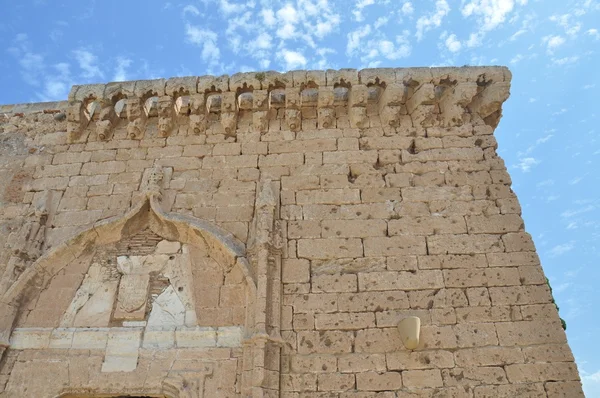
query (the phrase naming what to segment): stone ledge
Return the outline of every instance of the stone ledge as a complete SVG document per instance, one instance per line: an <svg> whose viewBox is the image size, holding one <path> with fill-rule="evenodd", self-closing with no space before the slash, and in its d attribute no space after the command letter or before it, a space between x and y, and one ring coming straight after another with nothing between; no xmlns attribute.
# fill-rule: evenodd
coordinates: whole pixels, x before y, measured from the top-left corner
<svg viewBox="0 0 600 398"><path fill-rule="evenodd" d="M231 326L233 327L193 327L159 328L124 327L114 328L15 328L11 336L10 348L18 350L33 349L105 349L109 352L116 343L119 351L123 351L125 347L137 350L138 348L151 349L186 348L240 347L242 343L242 327Z"/></svg>
<svg viewBox="0 0 600 398"><path fill-rule="evenodd" d="M506 66L488 66L476 67L464 66L462 67L446 67L388 68L324 70L299 70L282 73L273 71L237 73L233 75L212 76L212 75L180 77L165 79L128 81L103 84L73 85L68 98L69 102L82 101L91 96L100 99L110 100L114 96L119 94L140 97L150 92L158 96L168 95L173 97L189 94L231 91L235 93L256 90L272 90L278 88L328 87L362 85L389 85L395 83L405 84L411 82L439 84L449 83L452 79L458 83L469 82L482 83L482 75L488 81L497 82L511 82L512 74Z"/></svg>
<svg viewBox="0 0 600 398"><path fill-rule="evenodd" d="M16 114L23 113L21 114L44 113L54 113L65 112L68 106L68 101L56 101L52 102L27 103L17 104L12 104L0 105L0 114Z"/></svg>

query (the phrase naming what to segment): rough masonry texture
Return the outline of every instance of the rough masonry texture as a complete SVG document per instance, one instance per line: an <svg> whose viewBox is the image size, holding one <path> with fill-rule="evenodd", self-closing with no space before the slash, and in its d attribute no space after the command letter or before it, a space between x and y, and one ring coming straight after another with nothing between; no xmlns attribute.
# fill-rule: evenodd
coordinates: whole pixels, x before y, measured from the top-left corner
<svg viewBox="0 0 600 398"><path fill-rule="evenodd" d="M511 73L504 67L466 67L273 72L179 78L74 86L67 102L0 106L0 397L253 397L386 398L583 397L578 372L530 235L525 233L521 210L493 135L509 92ZM405 349L396 325L410 315L421 318L420 344L415 350Z"/></svg>

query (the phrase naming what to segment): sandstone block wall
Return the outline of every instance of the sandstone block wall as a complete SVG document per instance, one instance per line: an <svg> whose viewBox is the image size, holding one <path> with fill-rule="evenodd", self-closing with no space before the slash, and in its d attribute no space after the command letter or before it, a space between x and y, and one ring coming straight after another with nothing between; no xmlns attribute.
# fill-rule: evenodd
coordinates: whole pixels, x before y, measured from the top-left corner
<svg viewBox="0 0 600 398"><path fill-rule="evenodd" d="M0 345L0 397L29 397L146 395L172 397L470 397L583 397L577 369L530 235L525 230L521 210L493 135L510 88L511 73L504 67L464 67L249 73L218 77L208 76L75 86L66 102L0 106ZM396 325L409 315L421 318L419 347L409 351L402 342Z"/></svg>

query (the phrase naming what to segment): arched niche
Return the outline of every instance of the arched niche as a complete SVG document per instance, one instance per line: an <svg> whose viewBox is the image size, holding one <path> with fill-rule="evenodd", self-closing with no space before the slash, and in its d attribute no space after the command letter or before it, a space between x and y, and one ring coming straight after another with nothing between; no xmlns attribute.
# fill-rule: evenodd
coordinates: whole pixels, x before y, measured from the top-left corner
<svg viewBox="0 0 600 398"><path fill-rule="evenodd" d="M246 289L245 306L247 311L245 322L246 329L252 328L253 322L250 309L256 295L256 283L245 256L245 246L229 233L218 227L193 217L163 212L155 195L148 195L124 215L99 222L74 237L55 247L41 257L25 271L3 296L0 305L5 309L0 332L3 342L6 346L14 324L14 318L20 312L32 310L28 306L71 264L78 261L85 263L86 257L90 257L97 248L119 242L146 229L167 241L180 242L206 254L227 271L235 270Z"/></svg>

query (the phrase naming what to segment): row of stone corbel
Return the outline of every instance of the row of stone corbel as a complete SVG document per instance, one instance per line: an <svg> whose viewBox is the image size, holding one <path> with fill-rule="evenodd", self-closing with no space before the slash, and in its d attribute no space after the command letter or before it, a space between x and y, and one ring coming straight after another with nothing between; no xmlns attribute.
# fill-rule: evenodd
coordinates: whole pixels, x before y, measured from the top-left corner
<svg viewBox="0 0 600 398"><path fill-rule="evenodd" d="M68 128L72 139L76 140L93 121L99 139L109 139L119 119L128 120L127 132L130 138L141 138L148 118L158 117L158 128L161 135L169 135L177 118L187 117L192 130L197 133L205 132L210 120L219 120L226 135L235 135L239 112L252 113L252 124L255 131L262 132L267 131L269 118L277 114L269 111L282 109L286 127L293 131L301 130L303 110L316 107L317 128L335 128L336 108L346 107L351 128L369 128L369 116L379 114L382 126L393 128L403 125L405 120L413 126L459 126L474 114L484 119L500 109L509 94L510 72L501 67L475 68L368 69L360 71L351 70L329 71L298 71L281 74L275 72L261 73L248 73L219 77L207 76L113 83L98 85L74 86L70 94L67 114Z"/></svg>

